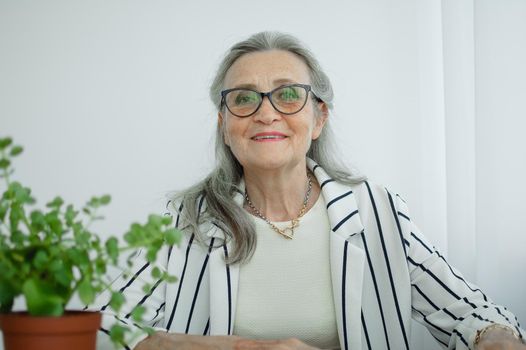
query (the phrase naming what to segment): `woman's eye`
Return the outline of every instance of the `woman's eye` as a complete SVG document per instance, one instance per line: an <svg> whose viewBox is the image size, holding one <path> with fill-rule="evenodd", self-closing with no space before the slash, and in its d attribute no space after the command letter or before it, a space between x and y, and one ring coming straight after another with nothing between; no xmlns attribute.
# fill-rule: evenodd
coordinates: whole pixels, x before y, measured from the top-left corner
<svg viewBox="0 0 526 350"><path fill-rule="evenodd" d="M258 98L256 94L254 93L241 93L236 97L235 102L237 105L248 104L253 103L258 101Z"/></svg>
<svg viewBox="0 0 526 350"><path fill-rule="evenodd" d="M297 90L291 87L290 87L280 90L279 96L279 99L285 101L295 101L299 99L299 95Z"/></svg>

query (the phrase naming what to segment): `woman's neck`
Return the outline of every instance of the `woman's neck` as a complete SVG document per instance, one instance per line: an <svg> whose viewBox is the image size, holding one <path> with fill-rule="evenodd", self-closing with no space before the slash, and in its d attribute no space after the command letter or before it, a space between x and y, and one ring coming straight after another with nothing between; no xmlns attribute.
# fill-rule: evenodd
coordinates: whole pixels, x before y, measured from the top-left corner
<svg viewBox="0 0 526 350"><path fill-rule="evenodd" d="M300 165L292 169L275 171L277 170L263 171L260 169L252 171L246 168L244 174L245 186L250 200L257 210L271 221L288 221L296 218L304 204L305 197L308 187L308 181L306 165ZM311 195L307 204L307 211L313 205L318 197L320 189L314 176L310 175L312 183ZM255 215L246 203L245 208Z"/></svg>

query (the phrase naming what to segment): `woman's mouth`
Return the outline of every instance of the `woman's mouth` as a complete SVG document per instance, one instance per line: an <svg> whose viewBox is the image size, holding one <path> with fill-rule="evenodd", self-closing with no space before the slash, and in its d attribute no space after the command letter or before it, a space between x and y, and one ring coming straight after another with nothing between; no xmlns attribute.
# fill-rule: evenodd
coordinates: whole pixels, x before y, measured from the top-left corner
<svg viewBox="0 0 526 350"><path fill-rule="evenodd" d="M277 141L282 140L286 138L286 136L270 135L268 136L257 136L252 138L252 140L261 142L268 141Z"/></svg>
<svg viewBox="0 0 526 350"><path fill-rule="evenodd" d="M259 133L252 137L251 139L258 142L279 141L284 139L288 137L284 134L277 132L262 132L264 133Z"/></svg>

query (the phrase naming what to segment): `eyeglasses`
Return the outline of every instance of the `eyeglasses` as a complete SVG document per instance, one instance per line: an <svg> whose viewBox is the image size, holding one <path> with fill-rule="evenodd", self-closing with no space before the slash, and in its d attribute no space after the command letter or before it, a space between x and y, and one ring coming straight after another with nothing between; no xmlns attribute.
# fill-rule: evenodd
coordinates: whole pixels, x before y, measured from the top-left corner
<svg viewBox="0 0 526 350"><path fill-rule="evenodd" d="M256 113L263 103L263 99L266 95L274 109L283 114L288 115L295 114L302 110L306 103L310 91L316 99L322 101L313 93L310 85L300 84L288 84L276 88L266 93L246 88L234 88L221 91L221 106L226 105L227 109L234 115L238 117L248 117Z"/></svg>

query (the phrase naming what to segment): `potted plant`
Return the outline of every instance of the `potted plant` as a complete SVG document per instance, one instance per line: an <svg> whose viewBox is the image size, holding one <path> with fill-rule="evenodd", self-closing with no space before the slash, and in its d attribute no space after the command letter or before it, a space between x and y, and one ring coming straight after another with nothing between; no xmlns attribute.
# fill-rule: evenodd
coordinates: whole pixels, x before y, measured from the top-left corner
<svg viewBox="0 0 526 350"><path fill-rule="evenodd" d="M148 260L153 263L162 245L173 245L179 242L181 233L171 226L171 217L166 216L150 215L145 224L132 224L130 230L124 234L124 243L112 236L104 240L90 230L91 223L103 219L98 210L110 202L110 195L91 198L81 210L76 210L73 205L65 205L60 196L47 203L45 209L31 208L36 202L28 188L10 178L14 171L11 165L12 159L22 153L22 147L14 145L11 138L0 138L0 175L6 187L0 199L0 327L3 333L5 350L54 349L95 349L96 333L100 325L101 315L97 312L65 310L70 300L76 295L85 306L91 304L99 292L109 289L112 295L109 305L117 315L125 299L122 294L112 289L108 268L112 266L119 267L126 275L132 265L131 259L139 249L144 249ZM110 335L115 344L121 344L133 333L120 322L111 328ZM13 312L13 304L16 297L24 297L28 312ZM176 278L156 268L151 271L153 277L171 282ZM144 307L140 306L132 311L130 317L136 322L141 322ZM147 291L153 286L145 285L143 289Z"/></svg>

